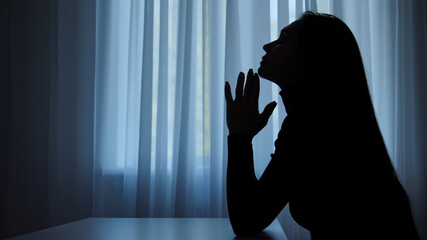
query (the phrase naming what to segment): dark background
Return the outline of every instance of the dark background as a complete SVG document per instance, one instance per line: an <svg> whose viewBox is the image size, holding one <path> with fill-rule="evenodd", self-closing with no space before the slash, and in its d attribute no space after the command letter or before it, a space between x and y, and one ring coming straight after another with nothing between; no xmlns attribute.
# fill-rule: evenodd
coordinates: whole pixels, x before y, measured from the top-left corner
<svg viewBox="0 0 427 240"><path fill-rule="evenodd" d="M94 54L95 38L95 1L79 0L75 1L39 0L1 0L0 5L0 62L0 220L0 239L26 233L92 216L93 181L92 177L93 167L93 117L94 107L93 102L95 58Z"/></svg>

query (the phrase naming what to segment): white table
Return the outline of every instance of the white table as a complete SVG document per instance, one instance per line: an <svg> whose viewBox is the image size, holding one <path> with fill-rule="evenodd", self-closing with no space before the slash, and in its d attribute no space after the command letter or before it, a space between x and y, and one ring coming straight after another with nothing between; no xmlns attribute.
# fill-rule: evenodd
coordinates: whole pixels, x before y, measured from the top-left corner
<svg viewBox="0 0 427 240"><path fill-rule="evenodd" d="M88 218L62 225L19 236L11 239L15 240L34 239L56 239L103 240L114 240L118 239L123 240L139 239L148 240L166 240L170 239L179 240L213 240L219 239L221 240L234 239L235 237L228 218ZM236 238L239 239L269 239L273 240L278 239L283 240L287 239L278 221L276 219L267 229L257 236L249 238Z"/></svg>

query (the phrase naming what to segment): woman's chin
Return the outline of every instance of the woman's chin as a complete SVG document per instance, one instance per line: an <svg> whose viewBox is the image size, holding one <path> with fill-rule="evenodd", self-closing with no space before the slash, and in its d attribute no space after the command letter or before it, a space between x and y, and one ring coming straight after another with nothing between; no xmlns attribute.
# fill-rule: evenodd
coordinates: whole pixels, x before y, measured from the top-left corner
<svg viewBox="0 0 427 240"><path fill-rule="evenodd" d="M267 77L268 74L266 74L262 65L259 66L261 67L259 67L257 72L259 76L263 78L268 79L268 75Z"/></svg>
<svg viewBox="0 0 427 240"><path fill-rule="evenodd" d="M281 87L278 81L278 79L273 76L272 76L265 71L266 70L262 68L262 67L261 65L258 69L258 75L263 78L272 82L273 83L277 84L280 88Z"/></svg>
<svg viewBox="0 0 427 240"><path fill-rule="evenodd" d="M263 78L271 81L274 82L272 79L262 66L262 65L258 68L258 72L257 70L259 76Z"/></svg>

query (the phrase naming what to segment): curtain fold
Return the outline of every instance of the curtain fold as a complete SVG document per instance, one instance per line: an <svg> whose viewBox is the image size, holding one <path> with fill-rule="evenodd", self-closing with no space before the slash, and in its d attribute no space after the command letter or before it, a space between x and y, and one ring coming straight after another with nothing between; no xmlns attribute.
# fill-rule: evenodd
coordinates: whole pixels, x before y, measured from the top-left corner
<svg viewBox="0 0 427 240"><path fill-rule="evenodd" d="M160 4L159 45L163 47L159 47L159 67L158 76L157 111L156 142L160 144L156 144L155 155L159 157L155 160L155 177L154 192L155 190L154 199L153 214L162 217L170 215L168 209L163 207L170 203L170 178L167 167L168 161L167 151L168 145L166 144L161 144L167 142L168 135L168 99L163 96L168 96L169 83L168 85L168 48L162 46L168 46L168 1L161 1Z"/></svg>
<svg viewBox="0 0 427 240"><path fill-rule="evenodd" d="M150 196L153 194L150 188L152 179L151 177L152 159L151 161L152 153L152 131L153 119L152 115L153 109L153 75L156 73L153 73L153 51L149 51L153 48L153 38L154 28L153 24L154 16L154 1L145 1L143 28L139 28L137 31L143 31L143 46L141 86L141 93L139 133L139 140L137 182L137 189L133 190L137 192L136 211L136 217L142 217L149 216L150 212ZM124 203L129 197L124 196ZM140 25L142 23L136 23Z"/></svg>
<svg viewBox="0 0 427 240"><path fill-rule="evenodd" d="M207 7L206 14L206 34L207 48L205 61L207 68L205 73L207 77L207 81L206 85L211 90L206 92L209 100L210 100L208 112L210 117L206 125L209 130L210 135L208 145L211 147L206 150L206 154L210 157L209 167L210 195L210 211L211 217L216 217L225 216L227 213L225 197L226 192L223 186L225 186L225 153L224 149L225 145L223 139L225 132L225 116L223 111L223 107L225 103L222 97L225 72L226 65L224 63L226 53L225 49L226 35L225 31L226 27L226 1L222 0L218 1L206 0L204 5Z"/></svg>

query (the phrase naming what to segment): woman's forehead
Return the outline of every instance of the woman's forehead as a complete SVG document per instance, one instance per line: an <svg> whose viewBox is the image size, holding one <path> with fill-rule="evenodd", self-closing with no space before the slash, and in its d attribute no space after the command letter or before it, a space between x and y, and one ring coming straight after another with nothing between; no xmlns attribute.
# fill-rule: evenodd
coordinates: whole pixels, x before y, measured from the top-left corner
<svg viewBox="0 0 427 240"><path fill-rule="evenodd" d="M287 34L291 32L294 32L296 29L297 28L301 25L301 21L299 20L300 19L296 20L282 29L281 31L281 35L282 34L286 33Z"/></svg>

